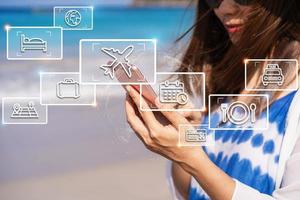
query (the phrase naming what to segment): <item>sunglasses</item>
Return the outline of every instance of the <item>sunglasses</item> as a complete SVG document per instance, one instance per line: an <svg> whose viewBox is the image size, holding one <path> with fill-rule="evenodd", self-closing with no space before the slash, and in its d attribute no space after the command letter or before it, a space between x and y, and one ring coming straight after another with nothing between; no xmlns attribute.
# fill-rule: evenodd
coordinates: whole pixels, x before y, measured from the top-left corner
<svg viewBox="0 0 300 200"><path fill-rule="evenodd" d="M219 7L221 4L223 0L206 0L206 1L210 8L214 9ZM248 5L254 1L252 0L234 0L237 4L244 5Z"/></svg>

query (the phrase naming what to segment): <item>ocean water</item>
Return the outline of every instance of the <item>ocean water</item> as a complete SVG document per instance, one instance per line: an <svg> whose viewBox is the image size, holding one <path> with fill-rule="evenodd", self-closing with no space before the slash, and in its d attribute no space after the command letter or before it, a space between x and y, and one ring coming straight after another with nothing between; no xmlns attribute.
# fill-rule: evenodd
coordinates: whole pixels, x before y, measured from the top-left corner
<svg viewBox="0 0 300 200"><path fill-rule="evenodd" d="M64 31L64 46L70 46L74 48L79 39L84 38L153 38L157 39L160 46L170 44L184 31L193 24L194 10L191 8L122 8L94 8L94 30L90 31ZM1 10L0 15L0 25L4 26L4 25L8 24L12 26L53 26L53 15L51 9L41 11L24 9L24 10L16 9L18 10ZM5 50L5 40L1 39L0 42L0 49L1 51ZM5 32L3 28L0 32L0 37L5 39ZM74 52L64 52L70 55Z"/></svg>
<svg viewBox="0 0 300 200"><path fill-rule="evenodd" d="M0 10L0 24L2 28L0 30L0 83L3 87L0 91L0 97L7 96L30 95L37 96L39 91L38 85L39 79L39 72L54 72L58 71L75 72L79 70L78 58L79 50L79 40L92 38L97 39L115 38L126 39L157 39L158 60L164 59L164 55L170 55L171 57L175 54L173 46L176 39L193 24L194 14L194 8L128 8L124 7L114 8L94 8L94 29L90 31L63 31L63 43L64 49L63 54L63 60L59 61L6 61L6 38L5 25L16 26L53 26L53 14L52 8L42 10L20 9L4 9ZM23 86L26 85L26 91Z"/></svg>
<svg viewBox="0 0 300 200"><path fill-rule="evenodd" d="M25 179L34 177L43 176L93 168L106 163L117 163L128 160L135 160L153 155L148 152L133 134L126 122L124 110L124 90L120 87L113 87L120 95L116 97L111 94L112 87L97 87L97 107L84 107L80 106L64 107L49 106L49 113L48 124L43 126L9 125L0 125L0 184L8 181ZM94 31L64 31L64 58L60 61L6 61L6 35L4 25L19 26L52 26L53 22L52 10L39 10L20 9L0 10L0 37L0 98L6 96L39 96L39 71L51 72L60 71L73 72L78 70L78 62L79 40L89 38L157 38L159 51L158 60L168 50L173 50L174 40L193 23L194 9L176 8L94 8Z"/></svg>

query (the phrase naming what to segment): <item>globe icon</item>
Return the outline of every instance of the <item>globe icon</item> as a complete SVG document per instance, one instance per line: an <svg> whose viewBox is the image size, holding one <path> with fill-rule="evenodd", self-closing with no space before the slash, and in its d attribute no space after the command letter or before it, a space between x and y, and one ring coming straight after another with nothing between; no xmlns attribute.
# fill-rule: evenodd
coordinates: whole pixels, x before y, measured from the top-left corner
<svg viewBox="0 0 300 200"><path fill-rule="evenodd" d="M68 26L73 27L75 27L79 25L81 21L81 14L76 10L69 10L65 15L65 22Z"/></svg>

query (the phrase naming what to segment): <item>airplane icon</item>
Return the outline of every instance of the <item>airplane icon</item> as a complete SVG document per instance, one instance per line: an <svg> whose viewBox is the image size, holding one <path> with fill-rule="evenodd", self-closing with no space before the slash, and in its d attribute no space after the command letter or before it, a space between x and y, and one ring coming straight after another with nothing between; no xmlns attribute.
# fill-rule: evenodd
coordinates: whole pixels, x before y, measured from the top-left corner
<svg viewBox="0 0 300 200"><path fill-rule="evenodd" d="M101 51L115 60L112 61L107 64L101 65L100 68L104 70L104 74L107 75L109 75L111 79L114 79L115 71L116 68L118 67L122 67L125 72L130 79L132 74L131 72L132 64L131 66L130 62L128 58L132 53L134 49L134 47L133 45L129 45L122 51L118 50L120 49L110 48L105 48L107 47L101 48Z"/></svg>

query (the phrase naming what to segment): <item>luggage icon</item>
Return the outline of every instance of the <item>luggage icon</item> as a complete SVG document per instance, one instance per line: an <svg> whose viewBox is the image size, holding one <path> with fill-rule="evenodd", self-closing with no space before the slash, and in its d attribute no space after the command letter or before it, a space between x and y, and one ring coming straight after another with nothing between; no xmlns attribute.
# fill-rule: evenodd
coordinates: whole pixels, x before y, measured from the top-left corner
<svg viewBox="0 0 300 200"><path fill-rule="evenodd" d="M57 83L56 89L56 93L57 97L61 99L70 98L76 99L80 97L80 89L79 82L75 81L71 78L65 78L64 81L61 81Z"/></svg>

